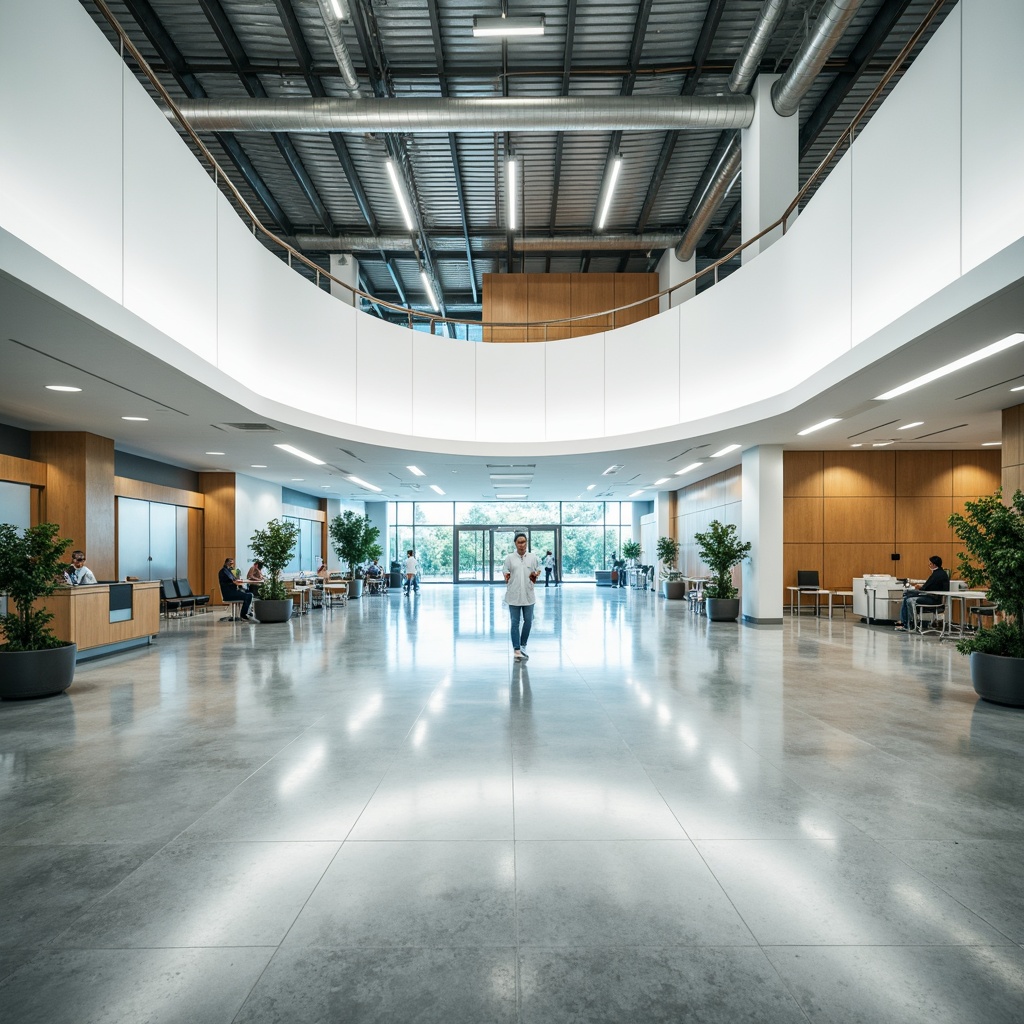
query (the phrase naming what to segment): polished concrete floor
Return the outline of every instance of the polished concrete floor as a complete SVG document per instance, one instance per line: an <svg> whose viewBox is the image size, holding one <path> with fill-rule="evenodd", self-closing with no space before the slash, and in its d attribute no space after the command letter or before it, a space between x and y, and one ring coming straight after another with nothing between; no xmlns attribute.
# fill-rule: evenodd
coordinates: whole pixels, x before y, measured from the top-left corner
<svg viewBox="0 0 1024 1024"><path fill-rule="evenodd" d="M221 622L218 613L168 622L154 647L81 665L67 696L0 707L0 1019L16 1024L403 1022L566 1024L570 1022L1021 1022L1024 1018L1024 712L977 702L966 663L949 645L853 620L806 617L767 629L710 623L652 594L579 585L540 591L529 663L513 664L500 589L424 587L418 595L372 597L274 626Z"/></svg>

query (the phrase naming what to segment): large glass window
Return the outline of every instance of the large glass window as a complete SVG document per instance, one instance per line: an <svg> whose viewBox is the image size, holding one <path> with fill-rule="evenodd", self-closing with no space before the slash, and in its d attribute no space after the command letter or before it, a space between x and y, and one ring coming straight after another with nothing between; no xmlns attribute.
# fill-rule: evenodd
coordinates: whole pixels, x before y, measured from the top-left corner
<svg viewBox="0 0 1024 1024"><path fill-rule="evenodd" d="M317 521L288 516L282 516L283 520L295 524L300 530L292 560L286 568L287 573L309 572L313 574L319 567L321 555L321 523Z"/></svg>
<svg viewBox="0 0 1024 1024"><path fill-rule="evenodd" d="M453 527L417 526L415 548L420 567L422 580L430 582L450 582L453 578L454 568L453 551L454 547L453 538L454 532Z"/></svg>

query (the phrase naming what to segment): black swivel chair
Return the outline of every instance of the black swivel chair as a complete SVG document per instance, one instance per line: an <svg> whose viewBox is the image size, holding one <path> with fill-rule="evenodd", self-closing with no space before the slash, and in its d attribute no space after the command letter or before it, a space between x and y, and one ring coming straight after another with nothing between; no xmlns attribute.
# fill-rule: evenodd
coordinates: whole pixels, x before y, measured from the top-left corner
<svg viewBox="0 0 1024 1024"><path fill-rule="evenodd" d="M818 607L818 596L816 592L820 589L819 572L816 570L797 570L797 585L799 593L796 596L799 612L801 601L799 594L805 592L815 593L815 608L817 613Z"/></svg>
<svg viewBox="0 0 1024 1024"><path fill-rule="evenodd" d="M174 586L180 599L192 599L194 608L202 608L205 612L210 601L210 596L206 594L194 594L187 579L175 579Z"/></svg>
<svg viewBox="0 0 1024 1024"><path fill-rule="evenodd" d="M194 599L190 597L186 598L179 596L175 589L174 580L161 580L161 610L169 616L172 611L179 615L184 609L190 609L194 611L195 603Z"/></svg>

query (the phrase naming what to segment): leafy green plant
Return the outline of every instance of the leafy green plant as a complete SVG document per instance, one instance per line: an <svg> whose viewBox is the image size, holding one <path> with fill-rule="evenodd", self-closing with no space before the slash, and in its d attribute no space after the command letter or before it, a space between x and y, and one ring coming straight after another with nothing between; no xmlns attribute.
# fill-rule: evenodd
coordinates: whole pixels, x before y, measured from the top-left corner
<svg viewBox="0 0 1024 1024"><path fill-rule="evenodd" d="M1024 658L1024 492L1018 489L1008 505L1003 502L1001 491L965 503L966 514L953 513L947 521L967 550L957 554L959 574L971 588L987 589L991 601L1010 618L959 642L956 647L963 655L976 652Z"/></svg>
<svg viewBox="0 0 1024 1024"><path fill-rule="evenodd" d="M6 642L0 650L18 652L50 649L68 645L47 628L54 615L43 609L32 608L38 599L50 596L60 585L64 567L63 555L73 542L70 538L58 538L59 525L51 523L39 524L22 532L12 524L0 524L0 592L5 592L16 610L0 617L0 625Z"/></svg>
<svg viewBox="0 0 1024 1024"><path fill-rule="evenodd" d="M356 566L373 557L370 552L375 546L379 552L381 548L377 544L380 533L379 528L371 524L369 517L347 510L334 518L329 525L329 531L334 549L339 559L348 565L350 578L356 579Z"/></svg>
<svg viewBox="0 0 1024 1024"><path fill-rule="evenodd" d="M264 529L256 531L250 539L249 546L256 559L262 562L267 581L260 585L258 595L261 600L288 600L288 594L280 577L292 559L300 531L297 525L286 521L282 522L275 518L268 523Z"/></svg>
<svg viewBox="0 0 1024 1024"><path fill-rule="evenodd" d="M679 542L671 537L663 536L658 539L656 548L658 560L663 566L659 577L664 580L674 580L683 575L675 569L680 549Z"/></svg>
<svg viewBox="0 0 1024 1024"><path fill-rule="evenodd" d="M736 597L738 592L732 582L731 572L749 553L752 547L750 542L741 542L737 535L737 528L734 524L724 525L716 520L710 523L707 531L695 534L701 560L711 570L712 578L704 590L705 597L716 599L731 599Z"/></svg>
<svg viewBox="0 0 1024 1024"><path fill-rule="evenodd" d="M640 543L636 541L630 540L623 543L622 554L624 559L629 560L639 560L642 554L642 549Z"/></svg>

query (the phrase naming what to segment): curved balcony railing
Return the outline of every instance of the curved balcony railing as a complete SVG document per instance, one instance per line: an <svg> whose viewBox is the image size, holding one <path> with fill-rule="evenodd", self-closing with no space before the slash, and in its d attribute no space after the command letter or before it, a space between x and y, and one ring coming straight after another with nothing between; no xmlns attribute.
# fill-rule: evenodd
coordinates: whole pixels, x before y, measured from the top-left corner
<svg viewBox="0 0 1024 1024"><path fill-rule="evenodd" d="M372 305L390 310L405 319L410 331L415 323L428 323L431 334L437 334L439 324L489 329L520 329L524 336L543 330L546 341L549 329L558 328L560 333L575 322L608 319L613 330L616 326L616 315L665 298L671 304L674 293L710 276L717 282L719 269L749 247L780 228L785 233L793 216L810 191L825 175L844 147L852 143L864 119L892 80L904 66L917 45L948 0L935 0L907 42L891 63L876 86L780 217L708 266L669 288L630 303L602 311L591 311L580 315L542 321L482 321L457 318L410 308L375 296L351 285L326 271L263 224L258 216L224 171L215 157L186 119L143 55L128 36L104 0L92 0L120 41L122 54L129 53L178 123L209 165L217 185L228 194L250 223L252 230L282 250L289 266L299 262L311 270L317 287L325 279Z"/></svg>

